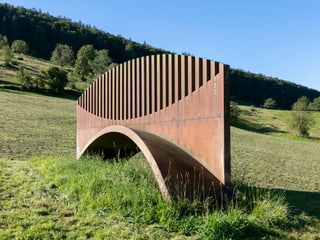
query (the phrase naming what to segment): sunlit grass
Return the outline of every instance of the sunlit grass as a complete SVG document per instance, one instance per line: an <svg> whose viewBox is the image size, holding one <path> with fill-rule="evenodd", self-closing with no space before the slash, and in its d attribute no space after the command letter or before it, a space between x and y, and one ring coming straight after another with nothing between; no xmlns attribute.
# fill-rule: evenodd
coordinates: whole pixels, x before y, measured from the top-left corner
<svg viewBox="0 0 320 240"><path fill-rule="evenodd" d="M269 190L260 191L242 186L243 187L235 190L238 196L236 204L230 203L223 209L203 203L191 202L185 202L184 198L176 202L168 202L162 198L150 169L143 158L132 160L115 160L107 163L96 157L84 157L78 161L73 159L43 158L36 158L31 161L50 185L57 189L57 193L63 194L66 202L71 205L77 203L78 210L100 215L111 216L122 219L127 222L145 225L156 224L166 231L187 235L194 235L211 239L233 238L237 236L244 239L256 237L258 233L262 235L278 235L273 227L287 222L288 210L282 194L270 194Z"/></svg>
<svg viewBox="0 0 320 240"><path fill-rule="evenodd" d="M148 166L142 158L109 162L104 162L97 158L84 158L79 161L75 160L75 102L65 99L44 96L36 94L2 89L0 93L0 106L2 110L0 121L1 130L0 159L0 239L28 238L33 239L58 238L83 239L87 238L142 239L200 239L228 239L232 238L253 239L315 239L320 237L319 166L319 146L315 140L304 142L300 139L294 140L259 134L231 127L232 176L233 181L242 183L247 191L239 187L237 201L222 209L214 209L196 202L191 203L184 201L173 204L163 201ZM27 161L33 157L32 162Z"/></svg>
<svg viewBox="0 0 320 240"><path fill-rule="evenodd" d="M15 54L14 53L14 57L9 65L6 65L4 61L0 59L0 87L7 86L14 86L19 83L17 82L15 77L18 70L21 68L25 69L28 73L34 77L38 75L42 72L41 71L45 70L51 66L53 66L53 64L48 61L42 59L38 59L27 55Z"/></svg>
<svg viewBox="0 0 320 240"><path fill-rule="evenodd" d="M0 137L1 141L0 148L1 157L7 159L27 159L33 156L42 155L62 155L75 156L75 111L75 102L59 98L39 95L32 93L23 94L24 92L0 89L0 104L1 108L0 127Z"/></svg>
<svg viewBox="0 0 320 240"><path fill-rule="evenodd" d="M310 133L310 138L297 137L295 131L291 128L290 124L291 118L291 111L285 110L273 110L254 107L244 106L240 106L241 111L240 114L240 122L235 126L248 130L265 134L303 141L307 141L316 143L320 143L320 112L310 112L315 123L311 126Z"/></svg>
<svg viewBox="0 0 320 240"><path fill-rule="evenodd" d="M232 176L234 180L244 181L250 184L262 187L288 189L286 190L316 191L320 192L320 182L318 177L320 173L320 166L319 161L320 151L319 144L312 143L287 139L250 132L242 130L236 128L232 128L231 140Z"/></svg>

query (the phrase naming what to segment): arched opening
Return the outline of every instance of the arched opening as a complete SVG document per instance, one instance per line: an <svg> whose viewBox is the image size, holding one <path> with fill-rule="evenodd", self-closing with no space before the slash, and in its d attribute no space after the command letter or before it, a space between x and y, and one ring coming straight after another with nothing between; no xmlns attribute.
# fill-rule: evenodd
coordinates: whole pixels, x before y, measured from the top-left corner
<svg viewBox="0 0 320 240"><path fill-rule="evenodd" d="M140 150L136 144L127 136L121 133L117 132L111 132L104 134L99 137L92 142L92 143L86 150L87 153L92 153L100 155L105 159L110 159L120 157L129 157L134 155L135 154Z"/></svg>
<svg viewBox="0 0 320 240"><path fill-rule="evenodd" d="M138 130L133 129L118 125L107 127L96 134L89 142L84 152L103 154L104 157L127 155L133 154L140 150L144 155L150 166L154 174L162 195L167 199L179 197L186 197L190 199L203 199L210 195L216 201L221 201L223 191L221 183L204 167L193 157L172 143L153 134Z"/></svg>
<svg viewBox="0 0 320 240"><path fill-rule="evenodd" d="M115 156L129 156L136 153L140 150L142 152L150 166L154 174L160 190L164 198L170 199L170 195L164 179L166 175L160 170L158 165L155 159L142 138L133 130L129 128L119 125L113 125L103 129L93 136L84 149L81 153L79 157L84 153L89 153L102 154L104 158L111 158Z"/></svg>

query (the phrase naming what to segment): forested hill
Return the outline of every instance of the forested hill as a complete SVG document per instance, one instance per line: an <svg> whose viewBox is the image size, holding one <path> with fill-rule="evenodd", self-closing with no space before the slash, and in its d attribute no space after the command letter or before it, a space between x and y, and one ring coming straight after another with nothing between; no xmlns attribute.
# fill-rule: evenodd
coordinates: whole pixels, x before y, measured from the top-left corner
<svg viewBox="0 0 320 240"><path fill-rule="evenodd" d="M65 44L71 46L76 53L83 45L92 44L95 49L108 49L110 56L114 62L119 63L136 57L165 52L164 50L154 48L146 44L141 44L131 41L120 36L116 36L99 30L94 27L91 27L82 23L76 23L64 17L54 17L48 14L45 14L35 9L29 10L22 7L14 7L8 4L0 4L0 34L7 36L10 43L18 39L25 40L28 44L32 55L45 59L49 59L57 43Z"/></svg>
<svg viewBox="0 0 320 240"><path fill-rule="evenodd" d="M54 17L48 14L42 13L38 10L34 9L29 10L21 7L14 7L8 4L0 4L0 34L7 37L9 44L16 40L23 40L28 44L31 55L45 59L50 59L51 55L57 44L65 44L71 46L75 54L83 46L90 43L96 49L107 49L111 58L113 63L120 63L133 58L148 55L168 52L164 50L152 47L146 44L137 43L119 36L113 35L84 24L80 22L76 23L64 17ZM231 99L246 104L261 106L267 98L273 98L277 103L277 107L283 109L289 109L296 100L302 96L305 96L311 100L320 96L320 92L309 88L275 78L268 77L261 74L256 74L236 69L231 69L230 76L231 83L230 92Z"/></svg>
<svg viewBox="0 0 320 240"><path fill-rule="evenodd" d="M266 99L270 98L274 99L277 103L277 108L284 109L291 109L293 103L297 101L298 98L305 96L311 100L320 97L320 92L316 90L308 88L304 86L298 85L294 83L267 76L260 74L256 74L236 69L231 69L230 74L230 95L232 100L237 101L246 104L259 106L263 106Z"/></svg>

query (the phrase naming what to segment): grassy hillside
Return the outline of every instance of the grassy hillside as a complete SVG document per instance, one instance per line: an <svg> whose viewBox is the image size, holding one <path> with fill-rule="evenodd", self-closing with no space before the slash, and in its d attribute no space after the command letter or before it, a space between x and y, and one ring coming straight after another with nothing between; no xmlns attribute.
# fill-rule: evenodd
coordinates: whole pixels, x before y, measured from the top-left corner
<svg viewBox="0 0 320 240"><path fill-rule="evenodd" d="M95 49L108 49L111 57L115 63L119 63L135 57L160 53L166 51L152 47L146 44L138 43L124 38L119 35L116 36L110 33L107 33L89 25L90 23L84 24L80 22L73 22L65 17L54 17L48 14L33 9L29 10L22 7L14 7L8 4L4 4L0 3L0 30L0 34L7 36L10 44L15 40L20 39L28 43L32 55L49 60L52 52L58 43L66 44L72 47L76 53L83 45L89 44L93 45Z"/></svg>
<svg viewBox="0 0 320 240"><path fill-rule="evenodd" d="M3 89L0 92L0 105L2 112L0 123L1 131L0 135L1 141L0 157L1 171L1 208L5 210L0 218L0 232L5 236L18 236L26 231L33 237L54 231L56 236L60 233L65 236L71 236L71 231L77 236L91 236L95 231L102 236L127 238L132 235L139 239L152 239L156 233L163 239L171 238L184 239L184 231L161 226L130 222L127 218L107 217L91 210L81 211L78 200L70 199L64 199L66 192L57 191L55 179L62 179L57 182L61 185L65 178L62 172L76 166L81 167L81 162L74 162L75 148L75 101ZM292 212L289 218L296 223L283 223L283 227L275 226L271 228L268 239L277 236L286 239L315 239L320 236L320 194L320 186L318 177L320 172L319 161L319 145L317 141L307 142L282 138L251 132L233 127L231 131L232 169L232 178L236 182L248 183L252 186L259 186L263 188L286 189L286 200ZM82 181L87 173L83 172L72 181L78 182ZM20 161L29 159L33 156L37 157L32 161ZM198 234L192 234L194 239L200 238ZM279 112L266 111L273 115ZM53 173L59 165L59 172ZM185 229L185 234L193 232ZM255 118L257 122L261 122L260 118ZM265 114L264 110L257 109Z"/></svg>
<svg viewBox="0 0 320 240"><path fill-rule="evenodd" d="M315 123L310 132L311 138L295 137L288 124L291 112L276 110L267 110L253 107L241 106L240 120L236 127L231 128L232 179L241 186L249 184L241 194L237 204L242 207L232 207L226 211L217 211L205 210L203 205L181 203L173 207L162 201L149 168L140 154L131 160L113 164L103 163L98 159L85 158L80 161L75 160L76 145L75 101L66 98L47 96L18 90L19 85L15 81L16 66L22 66L35 75L48 67L51 63L26 56L20 57L16 55L14 64L9 68L0 63L0 107L1 111L0 124L0 239L44 239L112 238L131 239L227 239L231 238L248 239L320 239L320 166L319 162L320 150L320 112L313 112ZM280 197L273 200L273 194Z"/></svg>
<svg viewBox="0 0 320 240"><path fill-rule="evenodd" d="M15 54L14 57L13 61L10 65L6 65L2 59L0 59L0 87L18 87L19 85L15 78L16 74L19 69L20 68L24 68L29 73L34 76L36 76L40 75L41 71L47 70L50 67L54 65L48 61L47 61L29 56L25 55Z"/></svg>
<svg viewBox="0 0 320 240"><path fill-rule="evenodd" d="M240 116L239 122L235 123L236 127L247 130L264 134L303 141L306 141L320 144L320 111L310 112L314 121L309 133L310 133L310 138L305 138L297 137L295 132L292 129L290 125L291 117L291 111L283 110L272 110L253 107L245 106L240 106Z"/></svg>
<svg viewBox="0 0 320 240"><path fill-rule="evenodd" d="M138 43L124 38L118 35L116 36L110 33L106 33L87 24L71 22L67 17L54 17L33 9L29 10L22 7L14 7L8 4L0 4L0 34L7 37L10 44L14 41L19 39L26 41L29 46L31 55L46 59L50 59L52 52L59 43L66 44L72 47L76 54L81 47L87 44L93 45L95 49L108 49L110 57L114 63L120 63L137 57L168 52L168 51L152 47L145 43ZM236 101L261 107L266 99L271 98L277 101L277 106L282 109L290 109L291 106L299 97L306 96L311 100L320 96L319 90L311 89L297 84L261 74L252 73L237 69L231 69L230 74L230 83L231 87L230 92L231 97Z"/></svg>

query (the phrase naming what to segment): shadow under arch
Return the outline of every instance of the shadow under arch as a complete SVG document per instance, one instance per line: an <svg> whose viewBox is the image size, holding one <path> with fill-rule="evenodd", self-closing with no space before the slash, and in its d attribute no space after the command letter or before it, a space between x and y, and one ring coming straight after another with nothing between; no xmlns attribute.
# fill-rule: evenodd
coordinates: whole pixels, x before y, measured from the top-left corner
<svg viewBox="0 0 320 240"><path fill-rule="evenodd" d="M165 199L177 198L182 197L186 197L191 200L197 199L202 200L209 196L215 201L219 201L225 198L224 189L221 185L220 181L193 157L185 151L174 144L156 135L143 131L119 125L112 125L101 130L90 139L82 152L80 152L79 157L85 152L102 154L105 157L111 157L119 154L128 155L139 150L143 153L154 174L159 188Z"/></svg>

